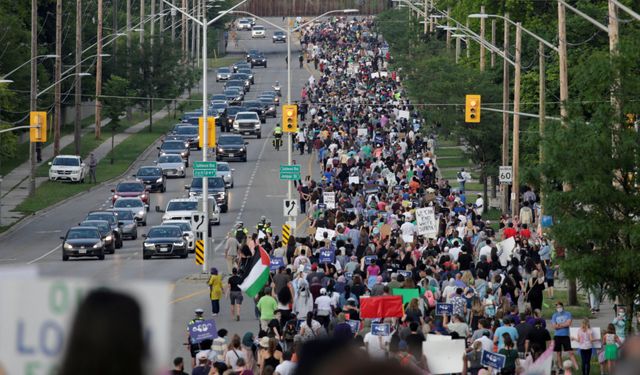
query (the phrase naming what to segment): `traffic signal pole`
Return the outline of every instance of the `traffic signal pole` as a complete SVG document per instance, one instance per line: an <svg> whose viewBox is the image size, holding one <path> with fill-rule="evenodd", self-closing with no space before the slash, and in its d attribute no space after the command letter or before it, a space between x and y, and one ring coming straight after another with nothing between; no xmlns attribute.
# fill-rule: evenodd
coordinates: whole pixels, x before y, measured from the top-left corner
<svg viewBox="0 0 640 375"><path fill-rule="evenodd" d="M287 17L287 104L290 105L291 103L291 67L293 63L291 57L291 36L290 17ZM292 140L293 136L293 133L288 133L287 142L287 165L292 165L292 148L293 144ZM292 200L292 181L288 179L287 184L287 198L289 201ZM292 221L294 217L288 216L286 221Z"/></svg>

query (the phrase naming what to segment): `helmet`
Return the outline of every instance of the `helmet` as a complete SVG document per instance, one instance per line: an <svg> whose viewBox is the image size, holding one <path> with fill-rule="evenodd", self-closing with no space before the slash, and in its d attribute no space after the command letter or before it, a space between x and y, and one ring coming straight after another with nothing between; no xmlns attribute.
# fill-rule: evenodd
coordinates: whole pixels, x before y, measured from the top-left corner
<svg viewBox="0 0 640 375"><path fill-rule="evenodd" d="M260 220L261 222L265 222L266 221L266 217L265 216L261 216Z"/></svg>
<svg viewBox="0 0 640 375"><path fill-rule="evenodd" d="M204 312L204 310L200 308L198 308L194 310L195 314L200 315L202 315Z"/></svg>
<svg viewBox="0 0 640 375"><path fill-rule="evenodd" d="M275 81L275 85L278 86L279 85L279 81Z"/></svg>
<svg viewBox="0 0 640 375"><path fill-rule="evenodd" d="M243 227L243 223L244 222L240 221L236 223L236 227L238 228L242 228Z"/></svg>

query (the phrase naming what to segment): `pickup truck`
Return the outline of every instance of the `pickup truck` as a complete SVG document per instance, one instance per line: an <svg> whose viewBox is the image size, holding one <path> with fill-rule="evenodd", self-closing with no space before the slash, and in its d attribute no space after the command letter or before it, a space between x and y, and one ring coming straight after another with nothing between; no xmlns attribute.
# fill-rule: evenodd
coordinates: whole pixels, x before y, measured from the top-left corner
<svg viewBox="0 0 640 375"><path fill-rule="evenodd" d="M259 140L261 137L261 120L256 112L250 112L238 112L235 117L232 132L240 134L250 134L255 135Z"/></svg>

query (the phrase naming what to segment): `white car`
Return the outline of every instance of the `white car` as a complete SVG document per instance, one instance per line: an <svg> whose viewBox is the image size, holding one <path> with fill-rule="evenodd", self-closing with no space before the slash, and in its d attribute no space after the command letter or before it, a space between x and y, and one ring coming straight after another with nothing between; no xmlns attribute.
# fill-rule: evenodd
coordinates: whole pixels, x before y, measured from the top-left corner
<svg viewBox="0 0 640 375"><path fill-rule="evenodd" d="M116 200L113 205L113 209L129 210L134 215L134 219L143 226L146 226L147 222L147 207L140 198L134 197L130 198L126 197L121 197Z"/></svg>
<svg viewBox="0 0 640 375"><path fill-rule="evenodd" d="M179 198L169 201L162 217L163 222L170 220L184 220L191 221L193 214L201 211L199 203L200 199L199 197L192 197L190 198ZM209 212L210 217L209 220L212 225L220 225L220 210L213 196L209 196L210 203ZM159 206L155 209L159 212Z"/></svg>
<svg viewBox="0 0 640 375"><path fill-rule="evenodd" d="M167 154L165 155L161 155L155 163L159 167L162 169L163 173L166 177L177 177L186 178L186 168L185 163L181 156L176 154Z"/></svg>
<svg viewBox="0 0 640 375"><path fill-rule="evenodd" d="M162 223L162 225L176 225L180 227L184 235L186 235L187 246L189 251L192 252L195 250L195 234L192 229L191 220L167 220Z"/></svg>
<svg viewBox="0 0 640 375"><path fill-rule="evenodd" d="M252 25L250 20L249 20L245 18L242 18L237 21L237 30L251 30Z"/></svg>
<svg viewBox="0 0 640 375"><path fill-rule="evenodd" d="M260 25L256 25L255 27L254 25L251 31L251 37L254 38L265 38L266 36L266 31L265 27Z"/></svg>
<svg viewBox="0 0 640 375"><path fill-rule="evenodd" d="M54 158L52 162L49 162L50 169L49 170L49 180L54 181L60 180L62 181L83 182L88 173L88 167L84 162L80 156L68 155L59 155Z"/></svg>
<svg viewBox="0 0 640 375"><path fill-rule="evenodd" d="M254 134L259 140L261 137L261 120L256 112L238 112L235 117L233 124L232 132L239 134Z"/></svg>
<svg viewBox="0 0 640 375"><path fill-rule="evenodd" d="M224 180L226 187L231 188L233 188L234 184L234 180L233 173L236 169L231 168L228 162L217 162L217 171L216 173L218 177L222 177Z"/></svg>

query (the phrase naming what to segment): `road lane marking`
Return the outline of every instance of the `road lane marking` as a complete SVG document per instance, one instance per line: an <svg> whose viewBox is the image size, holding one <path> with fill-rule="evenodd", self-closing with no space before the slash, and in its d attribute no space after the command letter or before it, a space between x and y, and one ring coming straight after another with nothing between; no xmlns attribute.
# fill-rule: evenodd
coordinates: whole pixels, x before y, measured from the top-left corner
<svg viewBox="0 0 640 375"><path fill-rule="evenodd" d="M259 154L253 170L250 177L242 202L240 209L236 218L236 222L240 221L245 208L254 179L257 172L260 166L262 158L266 149L266 147L269 138L265 138L263 143L262 148Z"/></svg>
<svg viewBox="0 0 640 375"><path fill-rule="evenodd" d="M199 291L180 297L169 302L170 305L173 304L187 300L191 299L192 298L209 292L209 290L208 289L204 289L200 291Z"/></svg>
<svg viewBox="0 0 640 375"><path fill-rule="evenodd" d="M56 251L61 248L62 245L59 245L57 246L48 252L41 256L27 263L28 264L32 264L37 262L45 258Z"/></svg>
<svg viewBox="0 0 640 375"><path fill-rule="evenodd" d="M39 234L49 234L63 232L60 230L48 230L46 231L37 231L34 233Z"/></svg>

